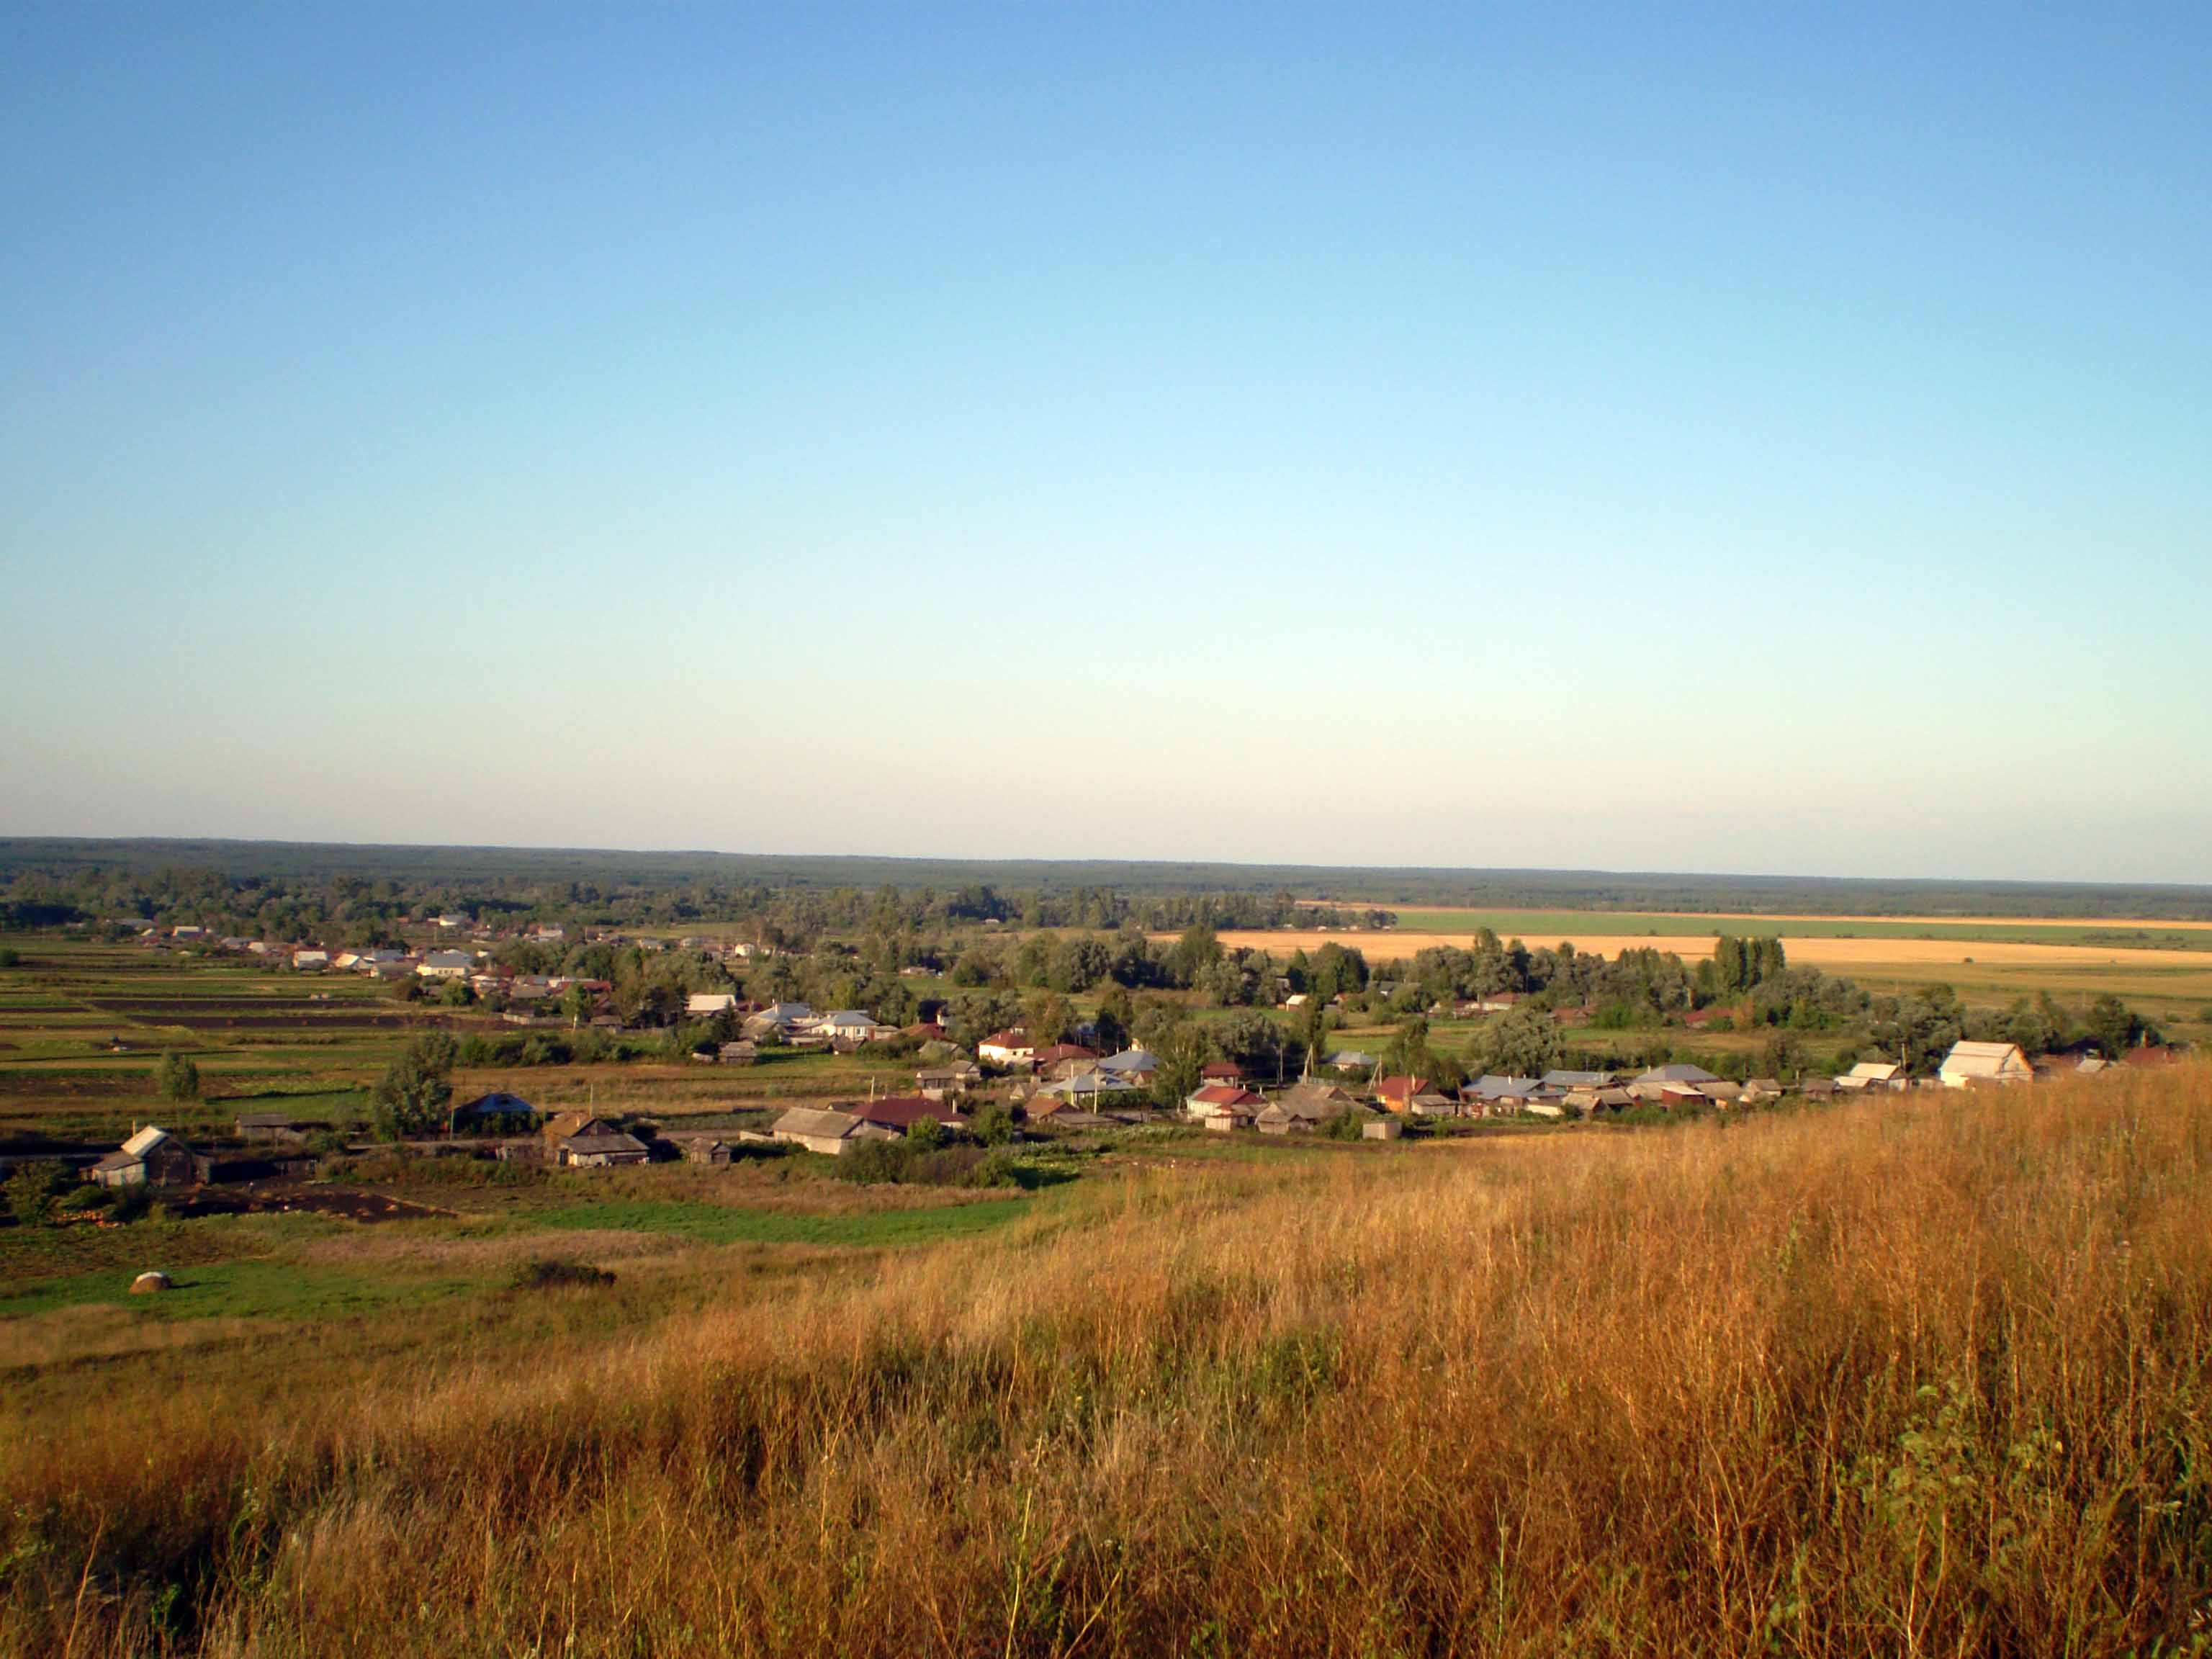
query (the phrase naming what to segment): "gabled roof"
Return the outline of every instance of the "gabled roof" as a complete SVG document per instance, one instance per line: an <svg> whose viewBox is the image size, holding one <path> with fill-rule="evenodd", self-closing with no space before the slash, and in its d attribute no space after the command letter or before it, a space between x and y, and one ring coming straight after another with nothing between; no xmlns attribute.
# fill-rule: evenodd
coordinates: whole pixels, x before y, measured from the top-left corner
<svg viewBox="0 0 2212 1659"><path fill-rule="evenodd" d="M1401 1075L1390 1075L1375 1079L1373 1088L1377 1096L1389 1098L1411 1098L1428 1091L1430 1085L1426 1079Z"/></svg>
<svg viewBox="0 0 2212 1659"><path fill-rule="evenodd" d="M1540 1082L1547 1088L1601 1087L1609 1085L1613 1081L1612 1073L1605 1072L1579 1071L1554 1068L1545 1073Z"/></svg>
<svg viewBox="0 0 2212 1659"><path fill-rule="evenodd" d="M503 1091L490 1092L471 1100L456 1109L456 1115L466 1115L495 1114L509 1115L531 1114L537 1110L531 1103L519 1096Z"/></svg>
<svg viewBox="0 0 2212 1659"><path fill-rule="evenodd" d="M1526 1098L1541 1086L1536 1079L1495 1074L1485 1074L1469 1087L1477 1098L1487 1100Z"/></svg>
<svg viewBox="0 0 2212 1659"><path fill-rule="evenodd" d="M123 1144L121 1151L133 1158L140 1158L171 1138L166 1131L149 1124L134 1133Z"/></svg>
<svg viewBox="0 0 2212 1659"><path fill-rule="evenodd" d="M1070 1097L1111 1093L1136 1093L1139 1086L1127 1079L1100 1072L1091 1071L1048 1084L1036 1092L1041 1096Z"/></svg>
<svg viewBox="0 0 2212 1659"><path fill-rule="evenodd" d="M1158 1070L1159 1062L1157 1056L1141 1048L1133 1048L1099 1060L1101 1070L1121 1073Z"/></svg>
<svg viewBox="0 0 2212 1659"><path fill-rule="evenodd" d="M870 1122L905 1132L925 1117L949 1127L965 1121L958 1114L942 1103L918 1097L887 1097L854 1108L852 1115Z"/></svg>
<svg viewBox="0 0 2212 1659"><path fill-rule="evenodd" d="M1954 1044L1941 1065L1942 1073L1967 1077L1995 1077L2008 1073L2024 1073L2028 1069L2024 1055L2016 1045L2008 1042L1961 1041Z"/></svg>
<svg viewBox="0 0 2212 1659"><path fill-rule="evenodd" d="M1035 1048L1025 1033L1018 1029L1006 1029L993 1033L983 1039L979 1047L988 1046L1009 1049Z"/></svg>
<svg viewBox="0 0 2212 1659"><path fill-rule="evenodd" d="M784 1113L776 1121L771 1133L814 1138L844 1139L860 1128L862 1121L859 1116L842 1111L805 1108L793 1108Z"/></svg>
<svg viewBox="0 0 2212 1659"><path fill-rule="evenodd" d="M648 1152L644 1143L625 1132L610 1129L601 1133L564 1137L559 1144L572 1155L600 1156L632 1152L642 1155Z"/></svg>
<svg viewBox="0 0 2212 1659"><path fill-rule="evenodd" d="M1256 1108L1263 1103L1261 1098L1240 1087L1226 1085L1211 1085L1200 1088L1188 1097L1188 1105L1218 1109L1247 1109Z"/></svg>
<svg viewBox="0 0 2212 1659"><path fill-rule="evenodd" d="M1698 1066L1684 1062L1675 1062L1649 1068L1632 1080L1639 1084L1689 1083L1698 1084L1716 1080L1716 1074Z"/></svg>
<svg viewBox="0 0 2212 1659"><path fill-rule="evenodd" d="M1352 1103L1350 1096L1336 1086L1314 1079L1305 1079L1294 1085L1279 1097L1276 1103L1293 1115L1319 1120L1337 1115Z"/></svg>

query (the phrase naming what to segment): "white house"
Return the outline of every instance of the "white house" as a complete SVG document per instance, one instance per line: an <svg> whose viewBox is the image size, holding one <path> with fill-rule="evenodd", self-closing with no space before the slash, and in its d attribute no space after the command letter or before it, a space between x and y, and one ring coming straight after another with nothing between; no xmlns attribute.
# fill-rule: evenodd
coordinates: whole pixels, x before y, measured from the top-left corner
<svg viewBox="0 0 2212 1659"><path fill-rule="evenodd" d="M1945 1087L1963 1088L1979 1084L2016 1084L2033 1080L2033 1068L2017 1045L2002 1042L1982 1042L1962 1041L1954 1045L1942 1061L1938 1075Z"/></svg>
<svg viewBox="0 0 2212 1659"><path fill-rule="evenodd" d="M829 1109L793 1108L782 1114L770 1131L773 1139L799 1145L812 1152L840 1157L853 1146L867 1139L898 1139L897 1132L871 1122L854 1114Z"/></svg>
<svg viewBox="0 0 2212 1659"><path fill-rule="evenodd" d="M416 970L420 977L436 980L454 980L466 978L474 968L475 959L469 952L459 951L432 951L425 953Z"/></svg>
<svg viewBox="0 0 2212 1659"><path fill-rule="evenodd" d="M813 1028L815 1035L830 1042L865 1042L893 1034L892 1028L881 1024L862 1010L835 1010L822 1017Z"/></svg>
<svg viewBox="0 0 2212 1659"><path fill-rule="evenodd" d="M1022 1030L1015 1028L999 1031L985 1038L977 1047L978 1058L985 1062L1006 1066L1027 1065L1035 1061L1036 1046Z"/></svg>
<svg viewBox="0 0 2212 1659"><path fill-rule="evenodd" d="M811 1027L817 1018L814 1009L804 1002L778 1002L750 1017L744 1024L748 1035L764 1035L772 1029L787 1037L802 1029Z"/></svg>
<svg viewBox="0 0 2212 1659"><path fill-rule="evenodd" d="M687 1015L693 1018L711 1018L734 1010L738 1000L734 993L726 992L690 993L687 1000Z"/></svg>
<svg viewBox="0 0 2212 1659"><path fill-rule="evenodd" d="M331 959L328 951L319 949L304 949L293 951L291 957L291 966L295 969L307 970L326 969L330 964Z"/></svg>

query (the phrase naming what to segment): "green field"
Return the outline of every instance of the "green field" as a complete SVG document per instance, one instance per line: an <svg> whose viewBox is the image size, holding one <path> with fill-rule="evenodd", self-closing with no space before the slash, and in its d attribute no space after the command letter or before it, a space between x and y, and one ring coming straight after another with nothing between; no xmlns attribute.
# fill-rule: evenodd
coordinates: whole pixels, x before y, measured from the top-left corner
<svg viewBox="0 0 2212 1659"><path fill-rule="evenodd" d="M742 1209L722 1206L647 1200L604 1200L586 1203L544 1214L544 1224L556 1229L624 1231L677 1237L708 1243L783 1243L862 1248L924 1243L969 1236L1004 1225L1024 1213L1023 1199L1012 1198L923 1208L816 1213Z"/></svg>

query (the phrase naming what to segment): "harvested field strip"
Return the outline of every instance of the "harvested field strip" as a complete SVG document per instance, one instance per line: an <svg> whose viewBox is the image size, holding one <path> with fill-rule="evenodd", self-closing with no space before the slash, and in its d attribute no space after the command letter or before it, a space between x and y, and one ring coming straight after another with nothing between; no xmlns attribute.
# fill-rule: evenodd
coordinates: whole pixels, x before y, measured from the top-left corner
<svg viewBox="0 0 2212 1659"><path fill-rule="evenodd" d="M1720 932L1790 938L1981 940L2049 945L2081 945L2125 950L2160 948L2212 953L2212 924L2028 919L1817 917L1628 911L1487 910L1410 908L1397 909L1400 932L1450 933L1487 927L1504 938L1517 936L1532 944L1578 938L1579 931L1607 935L1647 933L1657 938L1710 936Z"/></svg>
<svg viewBox="0 0 2212 1659"><path fill-rule="evenodd" d="M291 1013L244 1013L217 1015L173 1013L136 1016L139 1023L153 1026L203 1031L236 1030L293 1031L304 1033L434 1028L449 1023L439 1019L399 1013L384 1014L309 1012Z"/></svg>
<svg viewBox="0 0 2212 1659"><path fill-rule="evenodd" d="M295 1011L303 1014L328 1011L361 1012L365 1003L369 1010L404 1011L386 999L366 998L242 997L211 994L205 996L165 996L158 998L104 996L87 996L86 1006L119 1013L161 1014L168 1013L207 1014L231 1012L263 1014Z"/></svg>
<svg viewBox="0 0 2212 1659"><path fill-rule="evenodd" d="M2202 951L2178 950L2117 951L2112 948L2005 941L1784 936L1783 944L1793 964L1845 968L1865 963L2046 963L2057 966L2118 966L2131 971L2153 965L2201 970L2212 969ZM1346 930L1240 931L1222 932L1219 941L1226 947L1267 951L1279 957L1333 943L1360 950L1370 963L1407 960L1426 948L1469 949L1473 933ZM1715 934L1654 936L1639 934L1564 933L1557 939L1545 937L1524 940L1534 949L1569 941L1580 951L1614 956L1623 950L1658 949L1694 962L1712 955Z"/></svg>

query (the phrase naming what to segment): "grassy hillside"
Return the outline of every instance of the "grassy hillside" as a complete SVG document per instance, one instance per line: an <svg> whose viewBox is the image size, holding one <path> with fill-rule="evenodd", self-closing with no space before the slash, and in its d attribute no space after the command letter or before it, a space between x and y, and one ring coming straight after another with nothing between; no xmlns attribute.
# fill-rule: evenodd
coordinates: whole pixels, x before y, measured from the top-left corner
<svg viewBox="0 0 2212 1659"><path fill-rule="evenodd" d="M2211 1589L2212 1069L2195 1066L1991 1096L1918 1095L1735 1121L1246 1160L1139 1158L983 1237L778 1268L758 1244L704 1245L664 1270L677 1289L640 1320L637 1285L556 1291L402 1342L365 1317L316 1334L321 1362L252 1326L106 1361L16 1367L0 1423L0 1643L15 1652L1061 1653L2111 1653L2189 1650Z"/></svg>

